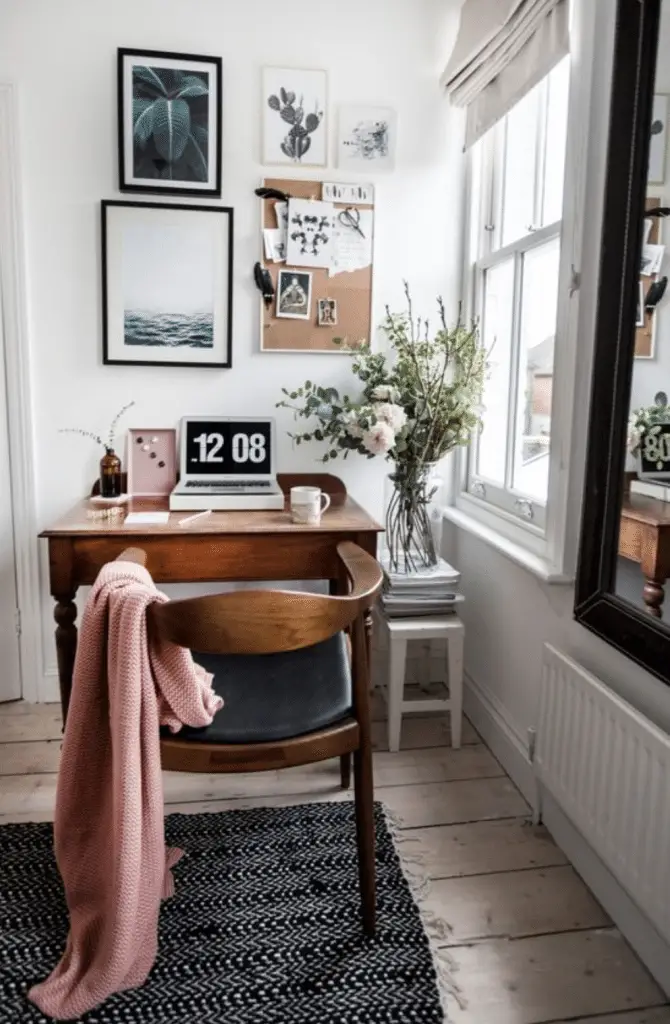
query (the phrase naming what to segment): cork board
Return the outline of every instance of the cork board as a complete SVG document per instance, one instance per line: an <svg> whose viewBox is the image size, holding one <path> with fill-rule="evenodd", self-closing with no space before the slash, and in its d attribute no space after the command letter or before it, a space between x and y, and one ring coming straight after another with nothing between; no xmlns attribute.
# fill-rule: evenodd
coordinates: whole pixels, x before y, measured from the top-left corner
<svg viewBox="0 0 670 1024"><path fill-rule="evenodd" d="M656 309L650 312L644 311L644 325L636 328L634 353L636 358L654 358L654 341ZM654 217L652 221L652 226L648 240L648 244L658 244L660 240L660 218ZM639 281L642 285L642 291L645 296L652 282L658 279L659 275L649 276L639 275ZM645 208L647 210L660 206L661 202L659 198L647 196Z"/></svg>
<svg viewBox="0 0 670 1024"><path fill-rule="evenodd" d="M371 313L373 262L367 267L330 276L327 268L304 268L312 274L311 305L309 319L276 318L276 301L268 309L261 299L261 351L291 352L339 353L342 349L333 343L333 338L345 338L352 344L362 339L369 342L371 338ZM266 178L262 185L280 190L296 198L321 199L322 181L300 181L282 178ZM318 326L318 299L334 299L337 304L337 326ZM273 228L277 226L273 200L262 200L263 209L262 224L264 228ZM267 261L263 252L262 265L268 269L277 292L279 270L292 269L292 265ZM356 203L356 207L362 210L374 210L373 205ZM347 208L350 204L334 203L336 212ZM303 269L295 265L297 271Z"/></svg>

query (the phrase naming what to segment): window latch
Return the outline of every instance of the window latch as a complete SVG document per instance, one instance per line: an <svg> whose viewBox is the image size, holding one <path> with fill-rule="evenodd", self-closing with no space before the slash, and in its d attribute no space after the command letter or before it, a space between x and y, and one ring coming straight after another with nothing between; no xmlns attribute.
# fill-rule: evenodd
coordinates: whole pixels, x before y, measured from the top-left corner
<svg viewBox="0 0 670 1024"><path fill-rule="evenodd" d="M476 481L471 482L470 490L471 494L476 497L481 499L485 499L486 495L486 486L480 481Z"/></svg>
<svg viewBox="0 0 670 1024"><path fill-rule="evenodd" d="M528 520L532 521L534 517L534 506L532 502L525 499L516 499L514 503L515 509L519 515Z"/></svg>
<svg viewBox="0 0 670 1024"><path fill-rule="evenodd" d="M571 297L581 288L581 273L571 264L569 292L569 296Z"/></svg>

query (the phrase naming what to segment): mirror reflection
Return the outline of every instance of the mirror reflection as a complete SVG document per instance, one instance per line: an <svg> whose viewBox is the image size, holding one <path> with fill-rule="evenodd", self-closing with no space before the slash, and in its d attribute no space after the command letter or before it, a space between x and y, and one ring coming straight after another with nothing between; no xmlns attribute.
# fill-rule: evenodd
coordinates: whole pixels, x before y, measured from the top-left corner
<svg viewBox="0 0 670 1024"><path fill-rule="evenodd" d="M670 601L665 601L670 573L670 293L667 287L670 259L666 246L670 240L670 186L668 160L668 121L670 114L670 0L663 1L655 81L641 266L636 288L635 352L628 425L626 460L615 586L616 595L670 626Z"/></svg>

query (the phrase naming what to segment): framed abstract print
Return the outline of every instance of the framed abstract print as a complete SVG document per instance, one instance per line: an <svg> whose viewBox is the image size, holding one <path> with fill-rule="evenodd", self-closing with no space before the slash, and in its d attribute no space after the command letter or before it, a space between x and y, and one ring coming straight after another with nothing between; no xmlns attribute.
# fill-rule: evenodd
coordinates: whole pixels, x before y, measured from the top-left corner
<svg viewBox="0 0 670 1024"><path fill-rule="evenodd" d="M180 195L221 196L221 152L222 66L221 58L164 52L119 49L118 56L119 187L121 191L136 191Z"/></svg>
<svg viewBox="0 0 670 1024"><path fill-rule="evenodd" d="M231 363L233 210L227 207L102 201L103 359L104 364L209 367L229 368Z"/></svg>

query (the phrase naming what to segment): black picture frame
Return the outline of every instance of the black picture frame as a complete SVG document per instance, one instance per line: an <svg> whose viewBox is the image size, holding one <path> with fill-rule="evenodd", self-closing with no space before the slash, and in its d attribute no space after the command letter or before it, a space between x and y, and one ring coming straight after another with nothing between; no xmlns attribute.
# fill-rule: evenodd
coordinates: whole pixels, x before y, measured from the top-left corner
<svg viewBox="0 0 670 1024"><path fill-rule="evenodd" d="M128 48L119 48L117 52L118 155L119 161L119 190L123 192L182 196L221 197L222 182L222 57ZM191 70L194 76L205 72L213 74L216 85L214 102L208 107L207 128L207 183L187 182L186 178L162 184L163 179L155 173L159 165L158 156L154 163L154 173L146 176L130 174L130 147L134 153L132 110L127 109L126 67L128 62L132 66L132 58L145 58L149 61L180 64L178 71L183 74L190 69L182 65L192 65ZM180 98L180 103L189 106L189 118L192 106L203 103L201 97L185 95ZM198 141L190 134L186 143L186 152L197 149ZM211 140L212 128L215 128L215 141L212 154ZM150 147L154 139L148 139ZM187 162L184 157L182 164ZM130 88L132 97L132 82Z"/></svg>
<svg viewBox="0 0 670 1024"><path fill-rule="evenodd" d="M635 330L646 191L661 0L618 0L596 329L580 547L575 593L575 618L581 624L660 679L670 684L670 630L659 621L614 593L625 463L627 425L635 352Z"/></svg>
<svg viewBox="0 0 670 1024"><path fill-rule="evenodd" d="M104 365L159 366L230 369L232 365L233 273L234 212L232 207L187 204L143 202L118 200L102 200L101 205L101 258L102 280L102 352ZM225 351L223 358L214 360L172 358L168 359L118 358L119 338L113 339L110 324L113 317L119 330L119 302L111 301L110 276L111 266L110 251L110 225L109 220L111 212L121 208L132 210L170 211L170 218L180 218L180 214L187 214L190 220L199 213L206 213L226 219L227 237L221 248L221 253L225 266L225 275L221 282L221 290L212 296L212 302L223 306L225 313L225 324L216 324L216 313L212 312L212 334L214 346L219 336ZM118 293L118 282L113 294ZM125 333L125 306L123 328Z"/></svg>

